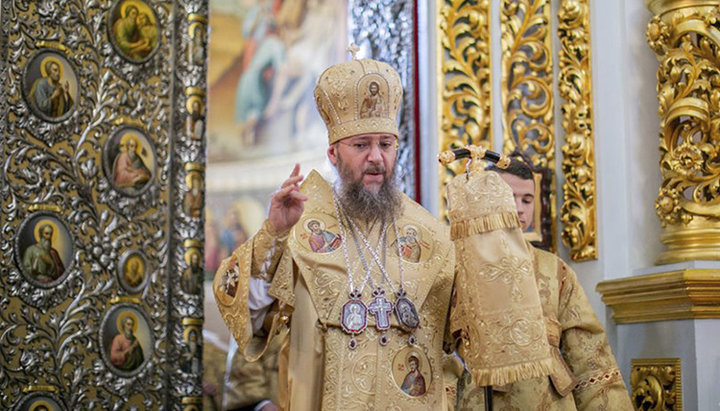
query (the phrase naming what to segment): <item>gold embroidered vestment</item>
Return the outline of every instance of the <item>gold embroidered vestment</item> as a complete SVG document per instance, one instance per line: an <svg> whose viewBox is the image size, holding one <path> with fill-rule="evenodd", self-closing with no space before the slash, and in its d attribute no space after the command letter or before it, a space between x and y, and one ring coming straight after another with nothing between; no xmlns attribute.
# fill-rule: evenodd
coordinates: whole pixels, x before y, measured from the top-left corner
<svg viewBox="0 0 720 411"><path fill-rule="evenodd" d="M268 340L291 324L287 348L280 356L279 404L281 409L302 410L387 410L444 410L447 406L443 373L443 342L454 277L454 253L447 227L410 199L403 196L403 214L397 219L398 237L391 225L387 227L385 266L395 290L400 284L399 259L403 256L405 289L410 300L414 303L420 318L420 325L412 334L417 340L415 346L408 343L411 333L402 329L394 314L390 318L390 329L382 333L375 328L375 318L369 314L367 329L356 336L357 348L349 349L350 336L340 326L341 308L348 301L349 284L341 242L346 242L355 287L363 283L365 272L352 238L341 238L330 185L315 172L311 172L300 190L309 197L302 217L289 233L274 233L267 220L262 229L221 264L213 286L221 314L248 358L261 356ZM270 336L261 344L253 344L248 302L250 276L267 278L272 283L268 293L277 299L276 309L266 316ZM374 248L381 235L381 223L368 226L359 225ZM377 265L371 265L374 285L382 284L389 301L395 301L392 288L382 281ZM371 302L372 288L368 281L362 295L366 306ZM388 341L383 347L379 340L384 334ZM346 224L344 231L349 234L351 228Z"/></svg>

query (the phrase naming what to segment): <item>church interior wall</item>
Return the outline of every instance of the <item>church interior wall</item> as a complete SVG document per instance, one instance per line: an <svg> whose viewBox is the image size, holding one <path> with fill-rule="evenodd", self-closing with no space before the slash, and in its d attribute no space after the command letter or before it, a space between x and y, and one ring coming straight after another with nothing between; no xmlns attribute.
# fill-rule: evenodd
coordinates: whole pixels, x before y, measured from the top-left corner
<svg viewBox="0 0 720 411"><path fill-rule="evenodd" d="M700 407L696 388L700 382L697 377L698 365L697 359L699 358L693 338L689 337L695 335L698 320L682 320L678 321L664 321L635 324L624 324L618 328L618 340L621 342L615 352L619 367L627 366L620 369L628 385L630 374L630 360L638 358L656 358L677 357L682 358L682 386L686 388L683 397L683 409L692 410L711 410L716 408L710 407Z"/></svg>

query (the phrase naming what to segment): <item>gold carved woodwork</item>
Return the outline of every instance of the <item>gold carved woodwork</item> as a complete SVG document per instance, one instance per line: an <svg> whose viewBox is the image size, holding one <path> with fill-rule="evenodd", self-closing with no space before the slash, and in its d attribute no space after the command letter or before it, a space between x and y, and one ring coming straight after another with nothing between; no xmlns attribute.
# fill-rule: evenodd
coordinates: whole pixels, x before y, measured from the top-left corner
<svg viewBox="0 0 720 411"><path fill-rule="evenodd" d="M526 155L535 167L543 167L554 171L555 143L553 127L554 119L553 74L550 20L551 0L502 0L501 5L501 47L502 53L501 68L502 72L501 91L503 110L503 151L507 153L518 149ZM556 250L556 238L555 201L556 191L554 179L552 179L549 197L552 236L551 249Z"/></svg>
<svg viewBox="0 0 720 411"><path fill-rule="evenodd" d="M502 0L501 11L502 85L501 90L504 113L503 119L504 151L509 152L518 147L527 155L535 166L554 168L553 98L552 85L552 61L550 27L550 16L551 2L547 0L524 0L518 1Z"/></svg>
<svg viewBox="0 0 720 411"><path fill-rule="evenodd" d="M720 260L720 68L717 56L720 52L720 15L717 1L646 0L646 5L655 15L649 23L646 32L649 45L657 55L659 66L657 74L660 124L659 146L662 181L655 207L664 229L661 240L668 248L658 257L658 265L688 260Z"/></svg>
<svg viewBox="0 0 720 411"><path fill-rule="evenodd" d="M635 409L642 410L673 411L682 411L682 391L681 358L657 358L655 359L631 359L631 365L632 369L630 378L631 384L631 398Z"/></svg>
<svg viewBox="0 0 720 411"><path fill-rule="evenodd" d="M596 194L592 102L591 54L589 0L562 0L558 11L559 63L558 87L560 95L565 101L560 108L563 115L562 126L565 132L565 142L562 147L563 158L562 169L565 179L563 186L563 202L561 208L561 221L564 227L561 233L562 242L570 249L570 256L573 261L581 261L597 259L597 235L595 198Z"/></svg>
<svg viewBox="0 0 720 411"><path fill-rule="evenodd" d="M481 145L486 148L492 148L491 121L491 75L489 13L489 0L444 0L438 2L438 30L439 48L438 52L439 84L439 151L462 147L469 144ZM458 162L440 168L440 205L441 215L446 216L446 198L444 187L452 178L463 170L463 165Z"/></svg>
<svg viewBox="0 0 720 411"><path fill-rule="evenodd" d="M720 318L720 270L700 269L689 269L664 273L636 276L620 279L600 282L595 289L602 295L602 301L613 310L613 319L620 324L683 319L699 319Z"/></svg>

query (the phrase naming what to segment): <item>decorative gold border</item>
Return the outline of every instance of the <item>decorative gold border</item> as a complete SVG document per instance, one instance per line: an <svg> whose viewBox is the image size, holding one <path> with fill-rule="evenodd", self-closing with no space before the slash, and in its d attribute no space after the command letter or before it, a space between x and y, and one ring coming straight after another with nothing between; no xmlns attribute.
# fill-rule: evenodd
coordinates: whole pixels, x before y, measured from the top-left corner
<svg viewBox="0 0 720 411"><path fill-rule="evenodd" d="M108 303L112 305L120 303L130 303L139 305L141 304L141 300L140 299L136 297L122 296L117 296L110 299Z"/></svg>
<svg viewBox="0 0 720 411"><path fill-rule="evenodd" d="M186 317L182 318L181 323L183 326L196 325L202 326L203 324L203 320L198 318L197 318Z"/></svg>
<svg viewBox="0 0 720 411"><path fill-rule="evenodd" d="M57 387L56 386L48 385L30 385L23 388L21 392L25 393L37 391L48 391L57 394L59 391Z"/></svg>
<svg viewBox="0 0 720 411"><path fill-rule="evenodd" d="M182 397L181 404L185 405L190 404L202 404L202 397Z"/></svg>
<svg viewBox="0 0 720 411"><path fill-rule="evenodd" d="M492 149L491 117L491 93L490 2L486 0L437 0L437 36L438 40L437 59L439 142L439 152L462 147L469 144L480 145L487 149ZM456 175L464 170L463 162L457 162L440 168L439 172L440 204L440 216L447 217L445 185Z"/></svg>
<svg viewBox="0 0 720 411"><path fill-rule="evenodd" d="M183 242L183 247L186 248L194 247L198 248L202 248L203 244L202 241L195 239L185 239Z"/></svg>
<svg viewBox="0 0 720 411"><path fill-rule="evenodd" d="M55 212L56 213L61 213L61 207L55 204L43 204L37 203L29 206L28 209L31 212L38 211L38 210Z"/></svg>
<svg viewBox="0 0 720 411"><path fill-rule="evenodd" d="M560 214L564 227L561 233L562 242L570 249L570 256L573 261L582 261L597 259L596 197L593 122L589 0L562 0L558 14L558 35L560 44L558 89L561 97L566 101L560 108L563 114L562 126L565 132L565 141L562 147L563 158L562 169L565 179L563 186L563 201Z"/></svg>
<svg viewBox="0 0 720 411"><path fill-rule="evenodd" d="M194 87L186 87L185 92L186 96L191 96L195 95L200 96L205 96L205 92L202 88Z"/></svg>
<svg viewBox="0 0 720 411"><path fill-rule="evenodd" d="M637 405L638 398L641 402L643 397L650 396L653 404L653 409L679 411L683 411L681 358L648 358L644 359L631 359L631 398L633 403Z"/></svg>
<svg viewBox="0 0 720 411"><path fill-rule="evenodd" d="M528 157L534 166L550 169L554 176L555 162L553 71L553 59L551 39L551 0L503 0L500 5L501 25L501 47L502 53L501 70L502 74L501 91L503 111L503 149L506 154L518 148ZM551 249L556 250L556 191L555 182L553 177L549 197L550 213L553 217L551 230L552 234Z"/></svg>
<svg viewBox="0 0 720 411"><path fill-rule="evenodd" d="M720 318L720 270L689 269L656 274L636 276L615 280L599 282L596 289L602 296L602 301L613 309L613 318L619 324L682 319L697 319Z"/></svg>
<svg viewBox="0 0 720 411"><path fill-rule="evenodd" d="M184 168L187 171L198 171L200 172L205 171L205 165L201 163L194 163L188 162L190 163L185 163Z"/></svg>

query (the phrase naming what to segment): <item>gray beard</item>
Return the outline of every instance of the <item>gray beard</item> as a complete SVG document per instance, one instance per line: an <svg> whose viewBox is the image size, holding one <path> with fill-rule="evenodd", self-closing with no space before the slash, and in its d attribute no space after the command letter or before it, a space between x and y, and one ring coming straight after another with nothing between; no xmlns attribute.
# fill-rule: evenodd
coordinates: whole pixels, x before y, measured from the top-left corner
<svg viewBox="0 0 720 411"><path fill-rule="evenodd" d="M338 160L338 167L341 183L339 197L343 210L349 218L358 219L366 222L381 221L385 221L389 222L398 217L402 210L402 199L400 191L396 187L393 170L388 174L377 193L375 193L365 188L361 181L354 181L351 172L345 169L341 160Z"/></svg>
<svg viewBox="0 0 720 411"><path fill-rule="evenodd" d="M51 243L50 241L43 238L40 241L40 245L44 250L49 251L51 247Z"/></svg>

